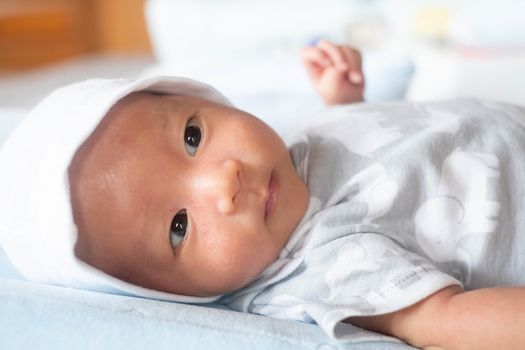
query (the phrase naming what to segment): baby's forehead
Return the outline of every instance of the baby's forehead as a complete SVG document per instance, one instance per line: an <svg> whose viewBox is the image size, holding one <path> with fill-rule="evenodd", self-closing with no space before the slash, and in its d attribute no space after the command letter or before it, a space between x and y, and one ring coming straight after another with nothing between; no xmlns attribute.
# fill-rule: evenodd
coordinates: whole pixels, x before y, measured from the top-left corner
<svg viewBox="0 0 525 350"><path fill-rule="evenodd" d="M196 98L179 95L164 95L145 92L137 92L127 96L114 105L91 134L75 153L68 170L71 190L88 191L102 195L107 195L116 187L111 187L113 183L127 181L132 188L132 183L141 179L138 175L150 172L160 165L159 158L168 161L169 150L176 141L173 135L182 134L178 127L183 128L188 117L215 104Z"/></svg>
<svg viewBox="0 0 525 350"><path fill-rule="evenodd" d="M176 132L173 127L180 123L167 123L167 120L174 120L192 113L202 105L206 105L205 101L195 98L179 95L164 95L146 92L135 92L122 99L113 106L88 138L79 147L75 153L68 169L70 184L74 192L76 187L80 191L91 191L90 195L94 193L109 194L115 187L109 187L113 182L131 181L135 174L150 169L150 163L159 159L158 155L168 148L168 138Z"/></svg>
<svg viewBox="0 0 525 350"><path fill-rule="evenodd" d="M158 135L162 130L168 116L172 116L178 115L181 107L168 103L167 95L161 95L144 92L137 92L129 95L120 100L110 109L86 141L79 148L78 154L82 148L90 148L97 149L103 153L109 151L113 153L120 152L124 152L131 149L133 145L141 143L148 143L158 139Z"/></svg>
<svg viewBox="0 0 525 350"><path fill-rule="evenodd" d="M108 168L114 165L119 159L123 159L130 152L134 151L136 145L143 143L151 143L157 139L154 134L157 125L161 125L163 112L163 100L156 95L143 92L137 92L129 95L118 101L108 112L89 136L77 149L70 164L69 171L70 175L78 175L81 179L84 172L91 172L88 176L93 177L93 172L101 168ZM77 178L73 176L73 182Z"/></svg>

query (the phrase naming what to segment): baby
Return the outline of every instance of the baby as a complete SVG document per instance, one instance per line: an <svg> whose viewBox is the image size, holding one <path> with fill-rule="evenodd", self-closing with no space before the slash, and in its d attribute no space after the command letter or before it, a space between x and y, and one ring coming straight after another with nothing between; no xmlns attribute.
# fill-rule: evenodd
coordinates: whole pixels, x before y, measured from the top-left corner
<svg viewBox="0 0 525 350"><path fill-rule="evenodd" d="M364 83L358 51L321 40L317 46L304 49L303 59L314 84L328 106L333 105L315 124L285 142L261 120L234 108L222 95L208 86L189 80L173 78L133 81L92 81L62 89L42 102L7 142L0 155L3 172L0 179L2 198L0 236L3 248L28 279L100 290L119 290L132 294L186 302L218 301L238 310L317 323L335 339L358 339L359 333L353 325L399 338L415 346L432 349L494 349L521 349L525 347L525 288L509 285L525 285L525 235L519 234L525 219L519 212L524 205L525 143L525 111L519 107L472 100L432 103L351 104L362 101ZM52 126L53 138L41 133ZM46 140L44 145L32 140Z"/></svg>

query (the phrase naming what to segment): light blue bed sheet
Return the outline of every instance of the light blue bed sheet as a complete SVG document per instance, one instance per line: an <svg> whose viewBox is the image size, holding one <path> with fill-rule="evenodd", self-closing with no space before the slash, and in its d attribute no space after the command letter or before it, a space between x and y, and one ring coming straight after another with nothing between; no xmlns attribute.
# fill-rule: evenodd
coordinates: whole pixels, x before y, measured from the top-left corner
<svg viewBox="0 0 525 350"><path fill-rule="evenodd" d="M18 280L0 279L0 331L0 349L209 349L299 349L404 350L412 348L399 343L377 342L356 344L338 343L331 340L316 325L277 319L202 306L188 305L92 292L52 286L40 285Z"/></svg>
<svg viewBox="0 0 525 350"><path fill-rule="evenodd" d="M384 342L373 342L354 344L336 342L327 337L317 325L236 312L217 305L190 305L101 293L26 282L12 266L0 248L0 349L178 349L230 349L294 349L407 350L414 349L402 343Z"/></svg>

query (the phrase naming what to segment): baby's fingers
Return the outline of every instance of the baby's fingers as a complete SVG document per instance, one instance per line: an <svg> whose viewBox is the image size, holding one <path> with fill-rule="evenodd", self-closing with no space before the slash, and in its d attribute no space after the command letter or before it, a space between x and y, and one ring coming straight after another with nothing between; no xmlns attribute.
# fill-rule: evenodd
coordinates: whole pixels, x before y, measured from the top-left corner
<svg viewBox="0 0 525 350"><path fill-rule="evenodd" d="M336 69L343 71L349 69L348 65L346 61L347 59L344 50L345 47L338 46L328 41L324 40L320 40L316 46L329 57L331 62L332 62Z"/></svg>
<svg viewBox="0 0 525 350"><path fill-rule="evenodd" d="M363 82L362 63L362 59L361 55L359 51L348 46L342 47L344 56L348 66L348 78L351 82L355 84L359 84Z"/></svg>
<svg viewBox="0 0 525 350"><path fill-rule="evenodd" d="M301 50L301 54L303 62L310 77L314 82L318 81L322 75L325 69L331 65L331 62L327 55L320 50L316 48L311 47L307 47Z"/></svg>
<svg viewBox="0 0 525 350"><path fill-rule="evenodd" d="M301 50L301 55L304 62L309 65L314 64L321 67L328 67L331 63L330 59L326 53L314 47L306 47Z"/></svg>

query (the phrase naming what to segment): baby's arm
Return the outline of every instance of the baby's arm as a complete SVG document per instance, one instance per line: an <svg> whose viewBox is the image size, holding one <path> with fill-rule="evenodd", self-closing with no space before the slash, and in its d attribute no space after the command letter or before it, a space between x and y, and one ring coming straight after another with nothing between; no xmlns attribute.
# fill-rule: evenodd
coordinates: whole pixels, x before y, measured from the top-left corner
<svg viewBox="0 0 525 350"><path fill-rule="evenodd" d="M525 349L525 287L507 287L487 288L464 292L459 286L452 286L441 290L420 302L408 308L389 314L377 316L350 318L349 322L360 327L395 336L414 346L429 349Z"/></svg>
<svg viewBox="0 0 525 350"><path fill-rule="evenodd" d="M349 46L341 45L337 45L324 40L320 40L315 47L307 47L302 50L302 59L308 73L315 87L327 105L343 104L363 101L364 82L364 78L361 66L361 55L357 50Z"/></svg>

